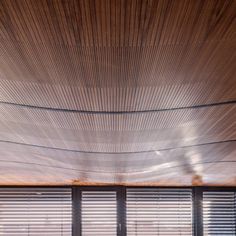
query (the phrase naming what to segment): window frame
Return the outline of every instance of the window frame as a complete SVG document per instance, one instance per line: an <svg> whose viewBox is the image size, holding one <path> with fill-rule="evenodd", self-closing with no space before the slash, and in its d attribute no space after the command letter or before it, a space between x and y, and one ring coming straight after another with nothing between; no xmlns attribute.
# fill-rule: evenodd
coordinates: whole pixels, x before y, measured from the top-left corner
<svg viewBox="0 0 236 236"><path fill-rule="evenodd" d="M72 210L73 214L72 219L72 236L82 236L82 226L81 222L82 222L81 218L82 214L81 207L82 191L115 191L117 195L117 227L116 225L117 231L117 236L122 236L126 235L126 205L125 201L126 197L126 188L122 186L82 186L80 187L72 187L72 204L73 208Z"/></svg>
<svg viewBox="0 0 236 236"><path fill-rule="evenodd" d="M202 186L191 187L187 186L125 186L112 186L108 185L106 186L102 185L92 186L44 186L40 185L30 186L11 186L7 185L5 186L0 186L0 191L2 187L3 188L30 188L51 188L49 189L58 188L66 188L71 189L72 199L72 236L82 236L81 231L81 192L86 190L87 191L109 191L109 190L117 192L117 228L118 226L117 235L120 236L126 236L127 232L126 231L126 192L127 188L160 188L165 189L163 188L179 189L177 188L186 189L191 189L193 197L192 207L193 211L192 217L193 227L193 236L203 236L203 211L202 207L203 191L229 191L236 192L236 187L230 187Z"/></svg>

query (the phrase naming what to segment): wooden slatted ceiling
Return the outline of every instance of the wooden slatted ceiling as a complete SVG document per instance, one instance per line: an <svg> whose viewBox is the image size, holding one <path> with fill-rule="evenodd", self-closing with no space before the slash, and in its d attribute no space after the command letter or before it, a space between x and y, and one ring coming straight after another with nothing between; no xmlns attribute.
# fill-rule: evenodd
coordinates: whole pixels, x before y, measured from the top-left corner
<svg viewBox="0 0 236 236"><path fill-rule="evenodd" d="M219 1L215 0L197 1L187 1L103 0L66 1L58 0L1 0L0 5L0 149L1 168L0 184L87 184L92 183L103 184L188 185L203 184L236 185L235 167L236 132L236 0Z"/></svg>
<svg viewBox="0 0 236 236"><path fill-rule="evenodd" d="M235 17L236 5L234 1L132 1L23 1L1 1L1 85L3 89L1 96L2 101L60 108L107 111L122 110L141 110L176 107L232 100L235 98L235 38Z"/></svg>
<svg viewBox="0 0 236 236"><path fill-rule="evenodd" d="M149 185L174 185L178 186L183 185L201 184L218 185L233 185L235 182L235 143L229 142L217 144L205 145L200 146L155 152L136 153L124 154L100 154L72 152L64 151L6 143L0 143L1 169L0 184L43 184L60 184L63 182L65 184L102 184Z"/></svg>
<svg viewBox="0 0 236 236"><path fill-rule="evenodd" d="M154 112L121 114L105 114L83 113L56 111L22 107L3 104L0 107L0 122L1 128L0 133L1 137L0 141L5 140L12 142L23 143L34 145L50 147L89 152L132 152L156 150L170 148L174 148L180 146L187 146L229 140L236 140L236 105L232 104L190 109L184 109Z"/></svg>

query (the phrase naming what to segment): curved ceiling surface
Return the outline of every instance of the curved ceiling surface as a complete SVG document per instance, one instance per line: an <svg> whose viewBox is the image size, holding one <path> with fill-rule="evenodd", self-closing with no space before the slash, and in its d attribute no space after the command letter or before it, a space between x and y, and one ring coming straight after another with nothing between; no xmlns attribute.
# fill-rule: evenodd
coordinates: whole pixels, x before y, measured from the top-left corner
<svg viewBox="0 0 236 236"><path fill-rule="evenodd" d="M0 185L104 184L189 186L194 185L236 185L236 0L227 1L209 0L204 1L186 0L172 1L130 0L126 1L106 0L83 0L75 1L49 0L1 0L0 5Z"/></svg>

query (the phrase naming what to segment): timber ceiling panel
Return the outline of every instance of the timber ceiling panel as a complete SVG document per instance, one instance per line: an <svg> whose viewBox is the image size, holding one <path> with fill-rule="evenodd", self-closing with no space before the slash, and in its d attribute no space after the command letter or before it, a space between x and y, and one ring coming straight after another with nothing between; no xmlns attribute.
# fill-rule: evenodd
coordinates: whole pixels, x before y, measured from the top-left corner
<svg viewBox="0 0 236 236"><path fill-rule="evenodd" d="M187 185L236 185L236 32L236 0L223 1L213 0L198 1L192 0L152 0L67 0L1 0L0 5L0 173L0 184L102 184Z"/></svg>
<svg viewBox="0 0 236 236"><path fill-rule="evenodd" d="M12 105L0 104L0 140L7 140L10 142L24 143L32 145L51 147L72 150L77 150L85 152L131 152L146 151L173 148L180 146L186 146L230 140L236 140L236 104L230 104L199 108L170 110L155 112L140 112L117 114L105 114L56 111L45 109L30 108Z"/></svg>

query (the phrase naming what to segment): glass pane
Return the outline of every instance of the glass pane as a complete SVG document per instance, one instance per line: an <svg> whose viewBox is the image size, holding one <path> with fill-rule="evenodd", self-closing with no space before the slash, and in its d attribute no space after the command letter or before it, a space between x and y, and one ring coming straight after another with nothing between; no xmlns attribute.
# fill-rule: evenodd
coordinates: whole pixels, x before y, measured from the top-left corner
<svg viewBox="0 0 236 236"><path fill-rule="evenodd" d="M81 205L82 209L82 236L91 236L95 235L112 236L117 236L117 199L115 191L82 191L82 201Z"/></svg>
<svg viewBox="0 0 236 236"><path fill-rule="evenodd" d="M230 236L234 236L236 235L235 226L236 221L235 208L235 193L233 192L213 192L215 191L209 192L208 191L203 193L203 218L204 232L204 236L219 236L219 235L223 236L225 235Z"/></svg>

